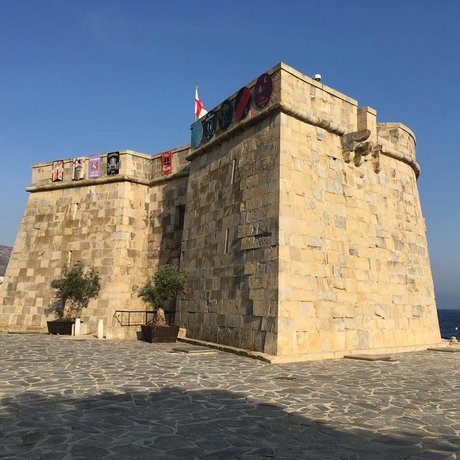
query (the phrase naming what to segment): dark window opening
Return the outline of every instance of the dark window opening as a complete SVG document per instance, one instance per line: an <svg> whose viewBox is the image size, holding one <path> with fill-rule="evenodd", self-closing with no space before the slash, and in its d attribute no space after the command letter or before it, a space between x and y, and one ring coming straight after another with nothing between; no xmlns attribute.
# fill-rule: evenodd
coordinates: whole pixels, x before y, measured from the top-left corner
<svg viewBox="0 0 460 460"><path fill-rule="evenodd" d="M185 212L185 206L183 205L179 205L181 206L176 206L175 221L175 230L182 230L184 226Z"/></svg>

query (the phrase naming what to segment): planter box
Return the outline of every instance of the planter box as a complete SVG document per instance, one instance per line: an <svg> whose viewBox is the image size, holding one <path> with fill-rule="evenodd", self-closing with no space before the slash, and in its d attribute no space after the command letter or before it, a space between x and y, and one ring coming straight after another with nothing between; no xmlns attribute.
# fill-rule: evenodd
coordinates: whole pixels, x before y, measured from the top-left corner
<svg viewBox="0 0 460 460"><path fill-rule="evenodd" d="M179 330L179 326L161 326L141 325L143 340L150 343L155 343L162 342L160 343L170 342L175 343L177 338Z"/></svg>
<svg viewBox="0 0 460 460"><path fill-rule="evenodd" d="M49 334L70 335L72 334L72 324L73 326L75 322L76 321L73 320L69 321L47 321L48 330Z"/></svg>

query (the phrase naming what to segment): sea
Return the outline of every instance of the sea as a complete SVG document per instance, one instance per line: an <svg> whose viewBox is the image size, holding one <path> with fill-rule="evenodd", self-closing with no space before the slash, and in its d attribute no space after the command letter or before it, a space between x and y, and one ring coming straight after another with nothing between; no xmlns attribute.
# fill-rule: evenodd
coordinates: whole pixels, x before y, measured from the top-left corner
<svg viewBox="0 0 460 460"><path fill-rule="evenodd" d="M460 342L460 310L456 309L438 309L438 317L440 326L441 336L443 338L449 339L450 337L455 336Z"/></svg>

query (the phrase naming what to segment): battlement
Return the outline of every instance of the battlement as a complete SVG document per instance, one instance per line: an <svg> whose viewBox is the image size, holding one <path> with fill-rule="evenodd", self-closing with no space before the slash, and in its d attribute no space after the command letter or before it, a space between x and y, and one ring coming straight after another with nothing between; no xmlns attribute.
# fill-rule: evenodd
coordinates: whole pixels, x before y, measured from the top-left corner
<svg viewBox="0 0 460 460"><path fill-rule="evenodd" d="M271 91L269 100L266 104L262 102L259 108L254 102L248 106L247 113L240 119L232 114L228 127L223 128L219 117L228 103L235 105L241 91L246 87L253 99L256 91L261 91L263 83L253 80L239 91L234 93L216 107L211 110L208 116L192 125L192 145L190 159L223 141L237 132L247 128L278 111L290 114L300 119L332 132L340 134L356 130L357 118L357 101L297 71L284 63L280 63L258 78L268 75L271 81ZM214 114L216 121L216 134L207 138L206 133L200 137L200 143L194 142L193 128L203 123L205 125Z"/></svg>
<svg viewBox="0 0 460 460"><path fill-rule="evenodd" d="M39 191L73 187L83 187L110 182L128 181L141 184L148 185L156 181L166 180L178 173L183 173L188 163L185 158L189 151L189 145L170 150L173 157L171 175L166 176L162 175L162 154L151 155L129 150L123 150L115 152L119 154L119 172L115 175L107 175L107 152L78 157L82 160L83 177L78 180L73 179L74 158L63 159L63 177L61 181L52 182L53 162L36 163L32 167L32 185L25 190L32 193ZM88 178L89 157L99 157L101 173L99 177Z"/></svg>

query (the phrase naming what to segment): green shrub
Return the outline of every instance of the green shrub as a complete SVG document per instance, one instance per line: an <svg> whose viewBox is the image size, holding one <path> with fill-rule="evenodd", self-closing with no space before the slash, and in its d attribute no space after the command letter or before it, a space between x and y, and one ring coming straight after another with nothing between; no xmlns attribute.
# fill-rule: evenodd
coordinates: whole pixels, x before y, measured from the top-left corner
<svg viewBox="0 0 460 460"><path fill-rule="evenodd" d="M56 297L61 301L55 305L54 311L59 319L72 319L79 316L83 308L88 306L89 300L98 296L100 289L100 278L99 273L92 268L87 270L81 261L76 261L71 268L65 267L63 275L60 279L56 279L51 282L51 287L56 290Z"/></svg>
<svg viewBox="0 0 460 460"><path fill-rule="evenodd" d="M174 299L185 291L187 280L187 275L178 271L176 268L169 265L160 266L153 277L150 277L145 284L139 291L138 296L146 303L158 312L153 319L156 324L164 324L164 309L169 301Z"/></svg>

